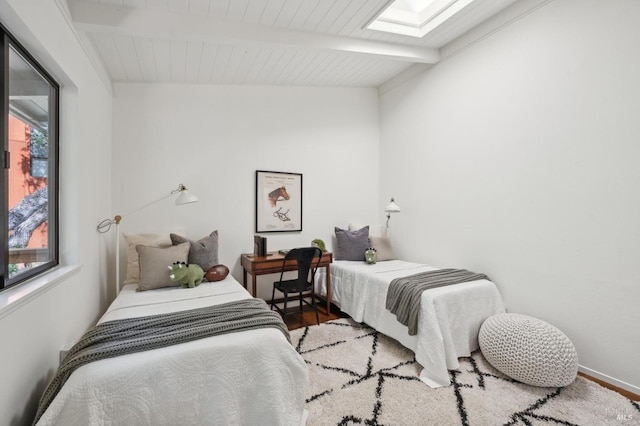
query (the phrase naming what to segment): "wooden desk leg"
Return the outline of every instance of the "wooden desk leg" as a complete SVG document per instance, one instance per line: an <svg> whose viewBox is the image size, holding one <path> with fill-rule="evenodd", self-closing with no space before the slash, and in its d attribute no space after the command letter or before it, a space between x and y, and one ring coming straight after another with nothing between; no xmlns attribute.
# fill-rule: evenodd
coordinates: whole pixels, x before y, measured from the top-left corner
<svg viewBox="0 0 640 426"><path fill-rule="evenodd" d="M330 269L330 265L329 263L326 267L326 279L327 295L326 306L327 314L330 314L331 310L331 282Z"/></svg>
<svg viewBox="0 0 640 426"><path fill-rule="evenodd" d="M255 297L256 297L257 289L257 279L256 274L252 274L252 296Z"/></svg>

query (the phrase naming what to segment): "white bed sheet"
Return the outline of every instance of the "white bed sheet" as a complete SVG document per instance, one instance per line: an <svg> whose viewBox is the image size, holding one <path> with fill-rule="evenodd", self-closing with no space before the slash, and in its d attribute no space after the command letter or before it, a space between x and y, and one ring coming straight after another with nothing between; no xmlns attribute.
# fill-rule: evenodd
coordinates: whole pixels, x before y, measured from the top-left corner
<svg viewBox="0 0 640 426"><path fill-rule="evenodd" d="M50 425L247 425L266 424L299 426L303 421L304 404L308 385L308 370L304 361L278 329L262 328L211 337L158 349L96 361L78 368L71 376L39 421L37 426ZM126 285L99 322L171 312L250 298L249 293L229 275L225 280L201 285L193 289L170 288L141 292L135 292L136 284Z"/></svg>
<svg viewBox="0 0 640 426"><path fill-rule="evenodd" d="M422 294L417 335L409 336L407 327L399 322L393 314L386 309L386 295L391 281L396 278L438 269L427 265L397 260L391 260L369 265L364 262L344 261L334 261L331 266L331 287L332 301L356 321L365 323L382 333L397 340L404 346L414 351L416 359L423 368L419 378L431 387L449 386L450 382L448 370L459 369L458 357L467 357L478 348L478 333L483 321L491 315L506 312L501 296L493 281L480 280L431 289ZM317 271L317 281L320 294L326 296L326 270Z"/></svg>

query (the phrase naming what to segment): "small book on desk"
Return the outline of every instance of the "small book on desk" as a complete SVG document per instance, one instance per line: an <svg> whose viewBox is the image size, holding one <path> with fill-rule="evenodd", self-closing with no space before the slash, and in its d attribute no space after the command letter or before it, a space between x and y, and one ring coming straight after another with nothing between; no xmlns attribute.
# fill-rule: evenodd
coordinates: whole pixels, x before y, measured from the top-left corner
<svg viewBox="0 0 640 426"><path fill-rule="evenodd" d="M277 251L279 252L278 253L282 255L286 255L290 250L291 249L281 249Z"/></svg>
<svg viewBox="0 0 640 426"><path fill-rule="evenodd" d="M257 256L266 256L267 254L267 241L266 237L258 236L260 235L255 235L254 238L254 255Z"/></svg>

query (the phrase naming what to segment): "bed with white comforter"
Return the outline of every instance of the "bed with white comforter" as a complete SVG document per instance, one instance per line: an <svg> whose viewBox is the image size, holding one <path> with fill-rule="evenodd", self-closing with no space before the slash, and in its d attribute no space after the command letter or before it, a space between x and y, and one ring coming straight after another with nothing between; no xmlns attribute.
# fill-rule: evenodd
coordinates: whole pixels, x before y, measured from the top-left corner
<svg viewBox="0 0 640 426"><path fill-rule="evenodd" d="M74 371L36 425L129 425L251 425L262 424L298 426L303 423L304 402L308 384L308 371L305 362L286 339L282 332L274 328L263 328L219 335L163 348L96 361L83 366ZM222 281L202 284L195 288L187 289L175 287L136 292L136 284L126 285L99 322L173 312L245 299L252 297L236 280L229 276Z"/></svg>
<svg viewBox="0 0 640 426"><path fill-rule="evenodd" d="M389 260L373 264L357 261L334 261L331 266L331 286L332 302L358 322L364 322L378 331L397 340L406 347L414 351L417 362L423 367L419 378L431 387L449 386L450 382L448 370L454 370L459 367L458 358L468 356L478 348L478 332L484 320L490 316L505 311L501 296L494 283L485 279L431 289L424 292L421 297L418 327L418 335L409 335L407 326L401 324L391 312L386 309L386 298L389 285L393 279L438 269L427 265L398 260ZM325 269L317 271L317 283L321 295L326 295Z"/></svg>

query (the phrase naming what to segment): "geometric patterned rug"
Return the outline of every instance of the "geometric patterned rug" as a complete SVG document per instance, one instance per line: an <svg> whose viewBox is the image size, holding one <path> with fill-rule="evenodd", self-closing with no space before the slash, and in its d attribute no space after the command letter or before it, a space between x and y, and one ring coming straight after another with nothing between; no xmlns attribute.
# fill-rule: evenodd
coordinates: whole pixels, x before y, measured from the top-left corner
<svg viewBox="0 0 640 426"><path fill-rule="evenodd" d="M436 425L489 426L498 425L573 425L588 426L611 425L640 425L640 405L595 383L578 376L572 384L562 388L542 388L523 384L513 380L494 369L477 350L470 358L460 358L460 371L450 371L452 385L435 389L429 387L417 378L421 367L415 360L413 352L401 346L398 342L348 318L336 320L290 331L292 344L309 365L310 386L306 406L308 413L307 425L368 425L373 426Z"/></svg>

